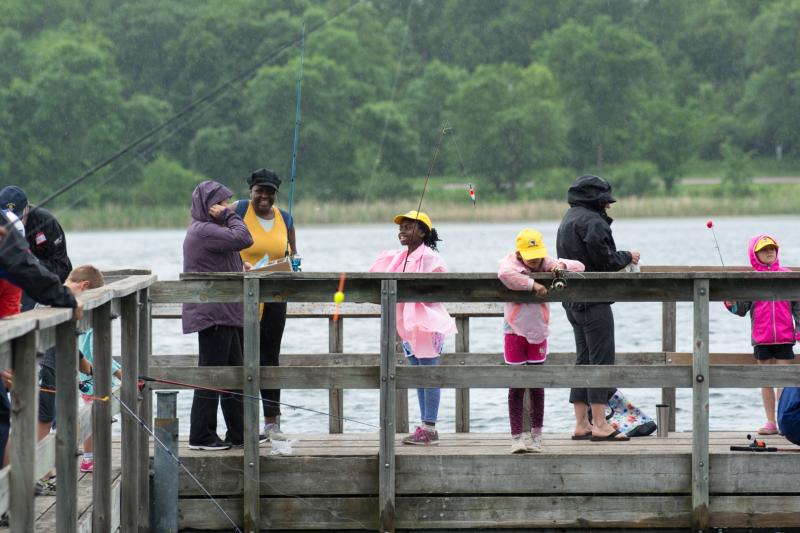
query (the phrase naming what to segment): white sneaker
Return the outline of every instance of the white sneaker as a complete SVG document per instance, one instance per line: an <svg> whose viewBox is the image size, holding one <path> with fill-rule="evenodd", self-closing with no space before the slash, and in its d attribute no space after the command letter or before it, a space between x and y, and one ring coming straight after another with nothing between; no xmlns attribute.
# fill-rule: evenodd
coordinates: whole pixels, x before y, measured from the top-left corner
<svg viewBox="0 0 800 533"><path fill-rule="evenodd" d="M530 435L526 434L523 438L524 444L527 452L532 453L538 453L542 452L543 445L542 444L542 438L541 434L534 434Z"/></svg>
<svg viewBox="0 0 800 533"><path fill-rule="evenodd" d="M522 436L512 436L511 443L511 454L523 453L527 453L527 447Z"/></svg>
<svg viewBox="0 0 800 533"><path fill-rule="evenodd" d="M279 424L269 424L264 426L263 434L266 435L268 441L285 441L289 439L281 430Z"/></svg>

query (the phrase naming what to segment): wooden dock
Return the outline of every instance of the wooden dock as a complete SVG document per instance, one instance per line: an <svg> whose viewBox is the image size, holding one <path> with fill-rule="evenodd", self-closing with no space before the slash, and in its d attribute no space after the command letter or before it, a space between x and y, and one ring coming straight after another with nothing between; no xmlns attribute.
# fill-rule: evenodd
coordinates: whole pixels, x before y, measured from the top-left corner
<svg viewBox="0 0 800 533"><path fill-rule="evenodd" d="M12 532L53 531L149 531L153 514L175 512L176 529L220 531L298 530L570 529L689 529L703 533L714 527L783 528L800 525L800 454L778 436L766 440L788 450L775 453L729 452L730 444L745 444L744 434L709 432L710 388L800 386L800 366L754 366L751 355L709 353L709 303L725 299L800 300L800 273L745 273L737 269L652 267L638 274L584 274L569 278L566 290L548 294L548 301L662 301L662 351L618 354L616 366L575 367L573 354L553 354L541 368L502 366L499 353L470 354L469 319L475 316L499 316L503 301L528 301L532 295L505 289L493 274L347 274L347 299L339 320L333 322L330 299L338 284L339 273L190 274L177 281L158 281L145 270L108 273L109 285L83 295L87 315L77 327L94 327L95 395L111 399L81 408L77 398L75 325L68 310L42 309L0 322L0 366L14 368L11 466L0 471L0 511L10 510ZM674 406L675 388L692 388L691 433L671 433L668 439L640 438L628 443L573 442L564 435L547 435L543 454L511 456L507 434L470 434L469 400L472 388L614 386L623 382L627 388L661 388L663 401ZM274 456L256 440L261 420L257 401L244 401L245 448L213 453L194 453L181 446L177 450L187 468L214 497L215 504L152 443L151 430L169 440L177 423L162 411L153 419L153 390L177 387L148 380L140 391L138 376L182 382L185 388L209 386L242 391L255 399L261 388L329 389L330 434L299 436L291 456ZM175 304L240 301L245 305L245 366L196 368L196 354L151 354L151 320L176 318ZM457 320L456 353L443 355L440 367L408 367L396 353L396 302L442 301ZM290 318L328 317L329 353L281 355L281 367L258 367L258 304L265 301L290 301ZM456 433L443 435L440 446L403 447L398 439L409 427L406 389L421 387L456 388ZM35 353L53 345L58 350L58 432L35 444L37 397ZM380 390L380 432L344 434L339 416L359 416L344 412L342 396L345 389ZM381 320L380 353L345 353L343 321L356 316ZM694 338L692 353L675 353L677 301L693 302ZM112 358L112 314L121 316L123 387L112 395L109 378ZM95 441L95 474L88 476L77 474L77 445L90 433ZM32 498L34 480L53 467L58 469L57 499ZM119 409L122 435L118 443L111 438L110 419ZM178 503L157 512L153 506L166 498Z"/></svg>

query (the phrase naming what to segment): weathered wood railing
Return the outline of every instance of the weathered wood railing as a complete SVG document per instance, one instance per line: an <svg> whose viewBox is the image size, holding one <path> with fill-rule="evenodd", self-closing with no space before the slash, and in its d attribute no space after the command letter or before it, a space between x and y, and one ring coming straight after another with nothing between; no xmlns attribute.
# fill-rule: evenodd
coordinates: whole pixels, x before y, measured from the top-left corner
<svg viewBox="0 0 800 533"><path fill-rule="evenodd" d="M111 417L120 409L116 401L96 401L91 405L78 406L78 361L76 326L71 309L43 308L0 321L0 367L13 369L11 453L9 466L0 471L0 513L9 510L11 530L17 532L33 532L35 519L34 482L53 468L57 468L56 532L74 532L78 530L113 531L118 527L127 532L139 531L139 524L148 524L149 451L147 434L140 431L134 420L127 416L122 416L122 483L112 484ZM84 293L80 299L84 307L84 316L77 329L93 328L94 392L96 397L111 397L112 327L112 308L118 309L121 317L121 351L123 355L123 382L119 393L121 400L145 420L150 420L149 393L139 402L137 385L140 367L146 371L150 344L149 288L156 278L145 271L121 272L107 272L107 286ZM36 354L54 346L57 354L56 385L57 432L49 435L37 444L36 431L39 389ZM78 446L90 435L94 440L93 513L78 520Z"/></svg>
<svg viewBox="0 0 800 533"><path fill-rule="evenodd" d="M150 374L200 385L244 390L257 396L259 388L342 389L353 388L380 389L379 505L381 529L391 531L395 524L395 462L393 437L398 430L398 417L395 407L398 389L425 387L457 388L546 387L566 388L576 386L614 387L621 382L632 388L692 388L692 527L698 531L706 531L709 524L709 388L800 385L800 366L710 365L708 303L725 299L800 300L800 273L678 272L673 271L630 274L586 274L570 277L566 291L548 294L549 301L662 301L668 306L677 301L694 302L694 339L691 365L645 366L637 363L603 367L578 367L556 363L540 367L519 367L466 365L468 354L456 354L465 364L424 367L397 366L395 348L395 303L412 301L479 302L530 301L531 294L506 290L492 274L404 275L382 274L350 274L347 278L347 295L350 302L381 304L380 367L355 365L258 367L259 332L256 323L259 301L327 302L338 284L339 274L311 273L294 274L270 273L184 275L182 281L158 283L151 292L152 303L211 302L245 302L245 360L244 369L216 367L200 369L181 367L153 367ZM258 531L260 516L260 495L258 449L255 437L259 423L257 407L246 410L246 426L249 438L245 441L243 491L243 522L246 531ZM674 340L664 339L664 351L674 350ZM655 355L676 360L684 355ZM664 328L674 338L674 325ZM675 315L669 306L664 316ZM620 360L623 364L642 361Z"/></svg>

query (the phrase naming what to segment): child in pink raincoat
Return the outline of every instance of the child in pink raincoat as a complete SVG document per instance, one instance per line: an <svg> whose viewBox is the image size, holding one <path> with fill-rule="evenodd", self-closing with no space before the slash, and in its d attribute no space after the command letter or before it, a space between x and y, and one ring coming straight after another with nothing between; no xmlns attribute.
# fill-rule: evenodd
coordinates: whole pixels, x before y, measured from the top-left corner
<svg viewBox="0 0 800 533"><path fill-rule="evenodd" d="M742 317L750 313L752 333L751 339L757 364L790 364L794 358L793 347L797 338L800 325L800 302L780 301L742 301L732 302L726 301L725 305L731 312ZM778 243L772 236L762 234L750 239L748 249L750 263L755 271L769 272L790 271L780 265L778 258ZM761 388L763 401L767 422L757 432L762 435L778 434L775 414L776 394L772 387ZM780 398L781 388L776 396Z"/></svg>
<svg viewBox="0 0 800 533"><path fill-rule="evenodd" d="M546 360L550 315L549 305L545 302L516 303L507 301L504 308L504 358L507 365L540 365ZM565 259L554 259L549 257L540 232L532 229L524 229L516 236L516 249L501 260L497 277L508 289L533 292L537 297L544 297L549 289L535 281L532 275L537 272L554 272L558 270L583 271L585 267L582 262ZM512 438L511 453L540 452L542 448L541 436L544 410L544 388L529 388L531 408L531 435L523 435L523 405L526 389L511 388L508 394L508 404Z"/></svg>
<svg viewBox="0 0 800 533"><path fill-rule="evenodd" d="M436 366L443 348L444 335L457 333L455 322L441 303L406 302L397 304L397 332L402 340L404 351L410 365ZM417 273L448 272L447 265L437 252L436 243L439 239L430 219L424 212L410 211L405 214L396 216L393 221L399 225L399 240L404 249L381 252L369 269L370 272L398 272ZM422 424L411 434L402 440L404 444L427 445L438 444L438 433L435 426L437 420L441 389L431 389L417 389Z"/></svg>

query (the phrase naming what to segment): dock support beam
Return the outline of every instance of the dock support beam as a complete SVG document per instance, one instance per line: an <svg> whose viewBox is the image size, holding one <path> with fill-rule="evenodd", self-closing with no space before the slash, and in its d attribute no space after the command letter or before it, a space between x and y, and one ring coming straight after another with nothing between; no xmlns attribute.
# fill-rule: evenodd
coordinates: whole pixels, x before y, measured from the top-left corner
<svg viewBox="0 0 800 533"><path fill-rule="evenodd" d="M12 362L14 385L11 390L11 424L13 428L10 437L11 448L10 457L11 464L9 506L10 527L13 532L33 532L35 519L34 491L36 456L36 430L38 403L37 365L36 358L36 331L31 331L13 341Z"/></svg>
<svg viewBox="0 0 800 533"><path fill-rule="evenodd" d="M380 432L379 455L379 514L381 532L395 532L395 452L394 447L396 420L395 403L396 399L395 352L397 285L397 280L382 280L381 285L381 335L380 350L381 354L380 369Z"/></svg>
<svg viewBox="0 0 800 533"><path fill-rule="evenodd" d="M139 467L139 480L138 484L140 493L139 500L139 533L148 533L150 520L150 494L149 496L151 470L150 466L149 437L147 431L141 430L138 437ZM151 308L149 300L149 287L139 291L139 339L138 343L139 353L139 374L145 376L149 376L149 358L152 351L152 338L151 333L152 323ZM149 383L145 382L140 392L141 398L139 405L138 414L140 418L152 430L152 393L149 387Z"/></svg>
<svg viewBox="0 0 800 533"><path fill-rule="evenodd" d="M93 488L93 511L92 515L93 531L111 531L112 519L112 497L111 484L112 480L111 425L111 400L100 400L111 396L112 356L111 331L111 303L107 302L92 310L93 344L94 365L93 370L94 394L99 399L94 401L92 407L92 429L94 453Z"/></svg>
<svg viewBox="0 0 800 533"><path fill-rule="evenodd" d="M259 280L255 278L244 278L244 361L243 365L245 402L243 402L244 412L244 457L243 469L245 474L243 478L243 524L245 533L257 533L260 529L260 479L259 446L260 423L259 416L259 402L252 398L260 398L260 354L259 303L260 297Z"/></svg>
<svg viewBox="0 0 800 533"><path fill-rule="evenodd" d="M138 533L139 523L139 501L140 493L138 485L140 477L138 423L129 413L121 411L122 432L121 447L121 509L120 526L122 533ZM122 380L121 399L135 414L137 410L138 398L139 355L139 310L138 291L122 298L121 305L122 335L121 345L122 365Z"/></svg>
<svg viewBox="0 0 800 533"><path fill-rule="evenodd" d="M692 411L693 421L692 472L692 529L697 533L707 533L710 519L709 506L709 281L705 279L694 280L694 332L693 355L693 407Z"/></svg>
<svg viewBox="0 0 800 533"><path fill-rule="evenodd" d="M470 389L456 389L455 394L456 409L455 418L455 429L457 433L468 433L470 430ZM465 353L469 352L470 337L469 336L469 322L470 320L468 316L459 316L455 319L458 332L455 341L455 351L459 353Z"/></svg>
<svg viewBox="0 0 800 533"><path fill-rule="evenodd" d="M160 531L171 532L178 531L178 503L179 475L178 466L175 461L170 455L178 456L178 444L179 422L176 417L177 391L157 391L157 417L154 422L154 435L169 449L169 453L156 443L154 447L154 469L153 488L152 517L153 531Z"/></svg>
<svg viewBox="0 0 800 533"><path fill-rule="evenodd" d="M677 308L675 301L662 302L662 352L676 352L677 331L676 326ZM673 433L676 429L676 389L673 387L662 388L661 403L669 405L668 430Z"/></svg>
<svg viewBox="0 0 800 533"><path fill-rule="evenodd" d="M68 321L56 326L56 355L58 362L56 369L56 409L58 431L56 433L56 470L58 475L56 507L56 533L75 533L77 526L77 502L78 470L76 461L78 445L77 425L78 401L78 356L75 321Z"/></svg>
<svg viewBox="0 0 800 533"><path fill-rule="evenodd" d="M334 416L329 417L329 432L333 434L336 433L343 433L343 421L341 417L343 416L343 389L329 389L329 413ZM338 317L336 321L332 317L328 319L329 329L329 354L338 354L344 352L343 339L344 334L343 325L343 317Z"/></svg>

